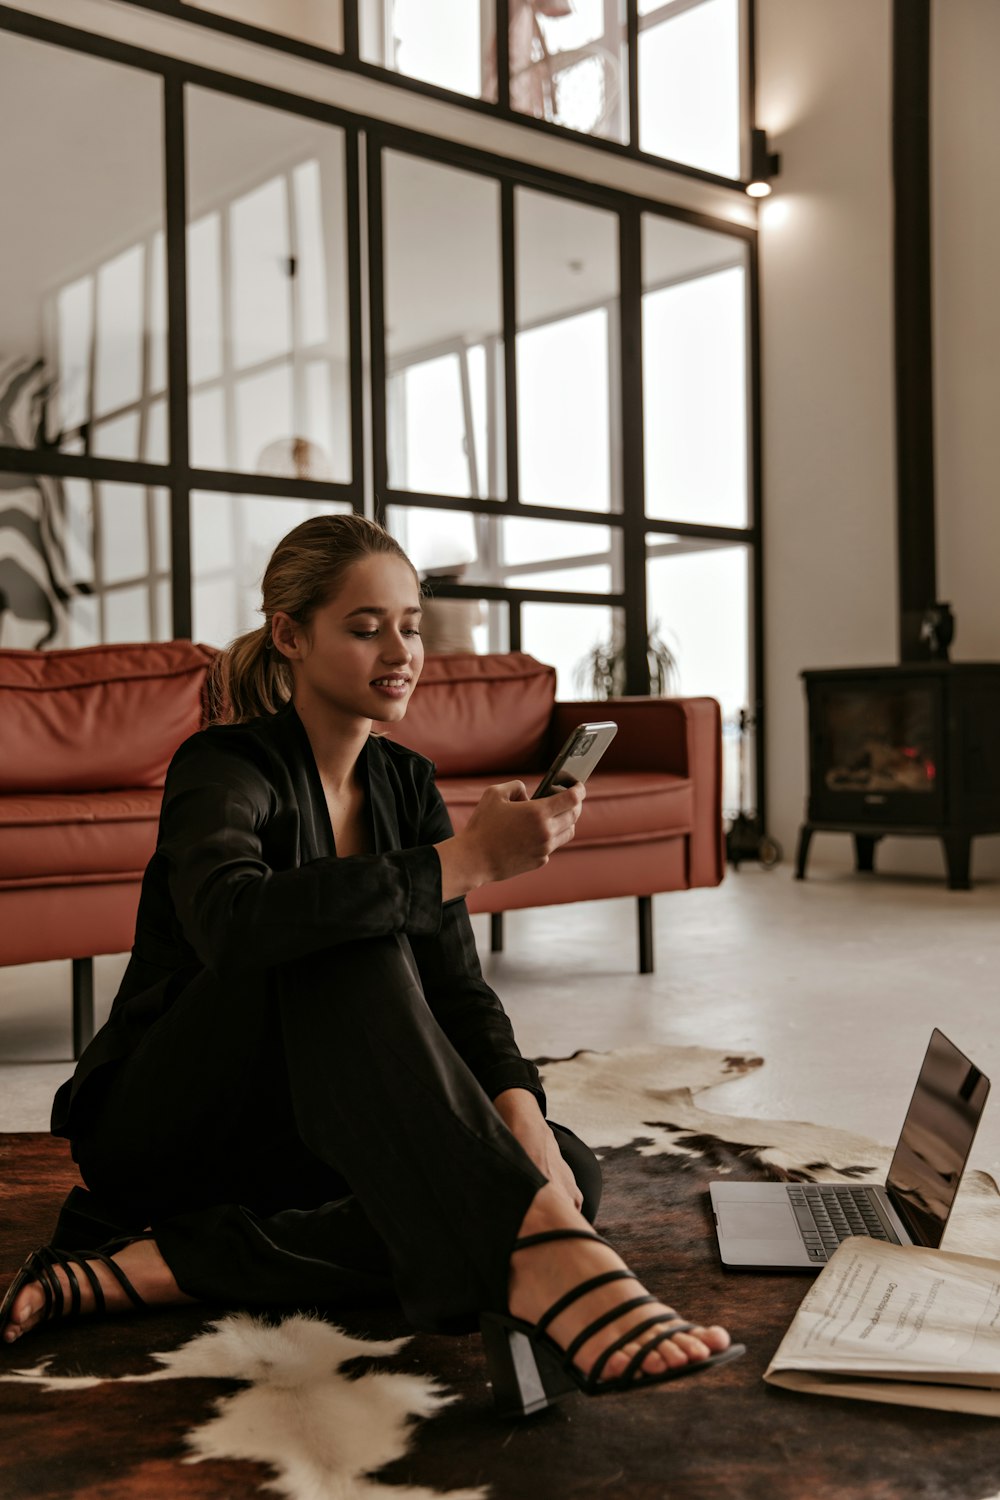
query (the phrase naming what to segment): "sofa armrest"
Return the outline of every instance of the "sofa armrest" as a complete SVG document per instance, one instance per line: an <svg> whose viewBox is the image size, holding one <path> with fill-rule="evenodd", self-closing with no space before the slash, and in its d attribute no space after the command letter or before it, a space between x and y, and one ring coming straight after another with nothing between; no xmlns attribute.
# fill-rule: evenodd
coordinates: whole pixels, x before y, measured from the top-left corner
<svg viewBox="0 0 1000 1500"><path fill-rule="evenodd" d="M655 698L638 696L599 701L556 702L550 728L553 754L580 722L610 719L620 726L598 769L611 772L650 771L690 778L693 789L694 823L690 836L689 883L694 886L719 884L724 874L724 838L722 816L722 738L721 711L716 700L705 697L679 698Z"/></svg>

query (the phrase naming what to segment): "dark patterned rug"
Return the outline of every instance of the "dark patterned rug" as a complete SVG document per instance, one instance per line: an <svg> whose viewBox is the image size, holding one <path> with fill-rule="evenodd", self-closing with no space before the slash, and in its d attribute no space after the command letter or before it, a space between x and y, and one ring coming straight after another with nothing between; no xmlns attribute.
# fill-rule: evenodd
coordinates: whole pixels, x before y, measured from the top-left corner
<svg viewBox="0 0 1000 1500"><path fill-rule="evenodd" d="M699 1111L690 1093L760 1064L698 1049L657 1048L588 1055L543 1067L553 1114L601 1148L607 1184L599 1226L652 1289L695 1317L726 1323L749 1348L746 1357L718 1371L635 1396L572 1400L519 1424L494 1417L478 1338L409 1337L398 1316L383 1310L333 1322L310 1314L262 1318L229 1308L200 1306L37 1332L10 1350L0 1345L0 1494L7 1500L222 1500L277 1493L289 1500L514 1500L612 1496L640 1500L855 1500L996 1500L1000 1491L1000 1429L989 1419L805 1396L770 1388L760 1379L808 1284L796 1275L731 1275L720 1268L707 1205L707 1182L720 1170L748 1177L857 1178L884 1172L889 1153L853 1136L787 1122L736 1120ZM40 1134L0 1136L0 1280L4 1284L28 1250L49 1238L59 1203L76 1176L62 1143ZM966 1187L948 1245L976 1252L997 1244L1000 1200L990 1179L977 1175Z"/></svg>

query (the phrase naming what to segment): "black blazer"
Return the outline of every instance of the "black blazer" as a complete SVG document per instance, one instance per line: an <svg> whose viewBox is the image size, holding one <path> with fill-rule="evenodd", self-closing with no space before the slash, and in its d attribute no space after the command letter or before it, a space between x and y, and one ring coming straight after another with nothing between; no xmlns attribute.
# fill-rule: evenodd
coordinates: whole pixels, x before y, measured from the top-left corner
<svg viewBox="0 0 1000 1500"><path fill-rule="evenodd" d="M86 1129L86 1116L99 1099L104 1065L123 1059L192 979L207 970L224 984L321 949L396 932L408 939L430 1007L448 1037L491 1099L507 1087L526 1087L545 1101L535 1066L521 1057L500 1000L482 976L466 903L461 897L442 905L440 860L433 846L454 833L429 760L385 738L369 737L360 764L374 853L339 858L316 763L302 722L290 704L276 714L239 725L215 725L183 742L167 771L155 852L143 877L133 952L109 1018L80 1058L75 1073L55 1094L52 1132L70 1137Z"/></svg>

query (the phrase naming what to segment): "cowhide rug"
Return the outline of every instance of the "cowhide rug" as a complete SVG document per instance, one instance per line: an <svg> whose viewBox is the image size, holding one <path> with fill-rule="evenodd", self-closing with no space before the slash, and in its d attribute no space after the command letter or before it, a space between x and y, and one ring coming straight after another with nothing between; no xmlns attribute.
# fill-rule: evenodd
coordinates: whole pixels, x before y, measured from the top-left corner
<svg viewBox="0 0 1000 1500"><path fill-rule="evenodd" d="M733 1276L719 1267L706 1201L707 1183L720 1170L746 1176L859 1179L884 1173L890 1152L856 1137L808 1125L726 1118L699 1110L692 1094L761 1064L761 1060L698 1049L643 1048L542 1063L551 1114L586 1138L603 1159L607 1187L598 1225L650 1286L698 1319L724 1321L748 1347L747 1357L729 1367L640 1396L570 1401L525 1423L499 1423L492 1411L478 1338L408 1337L397 1312L381 1308L336 1319L307 1312L269 1316L198 1306L37 1332L13 1349L0 1348L0 1494L13 1500L227 1500L269 1493L290 1500L512 1500L612 1495L641 1500L702 1500L722 1495L749 1500L888 1500L919 1495L927 1500L995 1500L1000 1490L1000 1430L986 1419L799 1396L765 1387L760 1378L808 1283L797 1276ZM3 1282L30 1248L46 1239L74 1171L61 1143L43 1135L0 1136L0 1218ZM993 1255L1000 1240L1000 1198L990 1178L975 1175L965 1184L948 1246Z"/></svg>

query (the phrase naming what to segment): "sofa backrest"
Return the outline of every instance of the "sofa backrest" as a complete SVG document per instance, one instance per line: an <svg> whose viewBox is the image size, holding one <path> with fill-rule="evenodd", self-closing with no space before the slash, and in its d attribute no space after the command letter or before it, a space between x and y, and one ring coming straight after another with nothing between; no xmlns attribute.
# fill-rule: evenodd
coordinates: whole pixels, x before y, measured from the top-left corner
<svg viewBox="0 0 1000 1500"><path fill-rule="evenodd" d="M432 759L440 776L541 770L555 700L556 670L519 651L501 654L456 653L427 656L421 677L412 695L405 718L397 725L380 725L394 740Z"/></svg>
<svg viewBox="0 0 1000 1500"><path fill-rule="evenodd" d="M162 786L168 764L179 744L205 724L205 681L214 650L185 640L163 642L97 646L79 649L43 651L0 650L0 793L92 791Z"/></svg>

